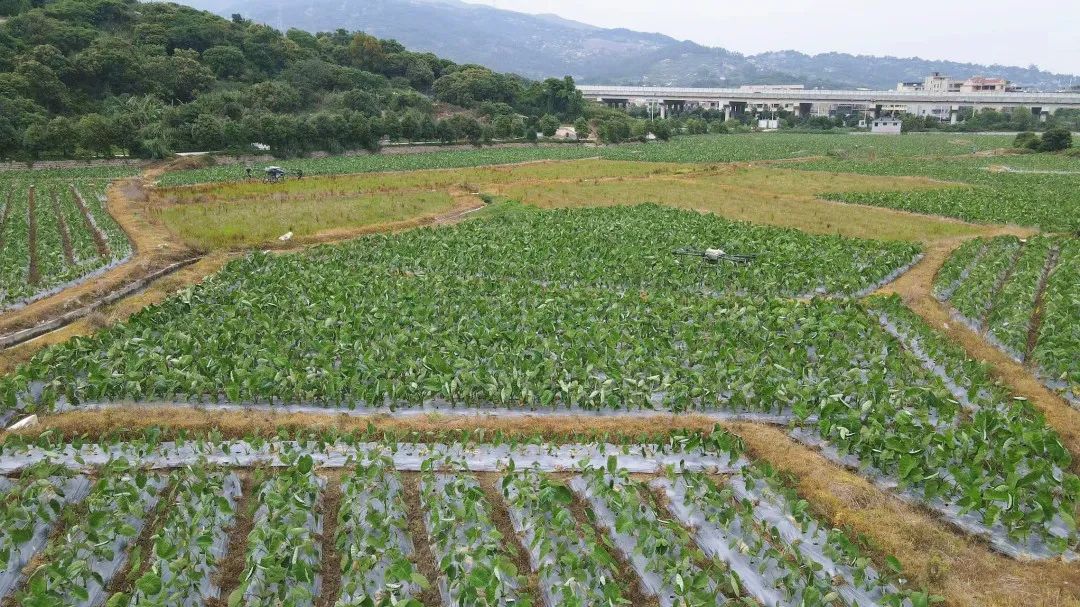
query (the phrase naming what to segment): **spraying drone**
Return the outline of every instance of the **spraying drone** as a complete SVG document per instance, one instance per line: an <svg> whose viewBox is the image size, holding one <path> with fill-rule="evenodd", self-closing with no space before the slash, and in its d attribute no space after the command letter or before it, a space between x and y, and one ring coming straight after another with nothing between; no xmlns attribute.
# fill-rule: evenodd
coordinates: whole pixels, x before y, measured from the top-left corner
<svg viewBox="0 0 1080 607"><path fill-rule="evenodd" d="M751 263L760 256L756 254L739 254L729 253L722 249L716 248L708 248L703 251L686 248L674 250L672 254L679 255L697 257L701 257L704 263L716 265L722 262L727 262L736 265L745 265Z"/></svg>

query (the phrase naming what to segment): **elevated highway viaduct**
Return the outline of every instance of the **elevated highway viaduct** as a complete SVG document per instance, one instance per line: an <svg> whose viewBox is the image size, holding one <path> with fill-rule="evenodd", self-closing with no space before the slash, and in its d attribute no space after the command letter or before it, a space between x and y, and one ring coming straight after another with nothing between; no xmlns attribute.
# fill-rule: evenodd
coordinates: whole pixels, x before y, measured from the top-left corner
<svg viewBox="0 0 1080 607"><path fill-rule="evenodd" d="M747 112L760 113L787 111L800 115L827 115L837 109L865 113L873 117L890 112L903 112L919 115L933 115L956 123L961 108L1005 110L1009 108L1026 107L1043 120L1060 108L1080 108L1080 93L1002 92L952 92L790 89L766 87L756 88L704 88L579 85L579 89L585 98L617 106L642 105L656 105L663 116L671 109L691 106L723 111L727 118Z"/></svg>

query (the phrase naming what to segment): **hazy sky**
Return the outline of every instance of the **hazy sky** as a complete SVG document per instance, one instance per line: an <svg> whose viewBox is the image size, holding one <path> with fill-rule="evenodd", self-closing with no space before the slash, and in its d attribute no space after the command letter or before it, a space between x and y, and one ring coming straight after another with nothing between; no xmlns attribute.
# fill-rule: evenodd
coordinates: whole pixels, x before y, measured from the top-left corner
<svg viewBox="0 0 1080 607"><path fill-rule="evenodd" d="M555 14L594 25L663 33L674 37L749 54L763 51L792 49L810 53L833 51L861 54L888 55L1026 66L1032 64L1052 71L1080 75L1080 0L1047 0L1039 2L1020 2L1013 0L910 0L901 3L855 2L848 0L673 0L465 0L523 12Z"/></svg>

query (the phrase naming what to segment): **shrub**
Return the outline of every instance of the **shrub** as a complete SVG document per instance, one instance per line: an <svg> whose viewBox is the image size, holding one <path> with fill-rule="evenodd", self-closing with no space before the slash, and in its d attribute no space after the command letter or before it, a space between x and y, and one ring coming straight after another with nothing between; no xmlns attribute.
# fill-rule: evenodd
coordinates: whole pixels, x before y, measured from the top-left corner
<svg viewBox="0 0 1080 607"><path fill-rule="evenodd" d="M1033 149L1037 148L1040 143L1040 138L1035 132L1026 131L1018 134L1014 140L1013 145L1014 148L1020 148Z"/></svg>
<svg viewBox="0 0 1080 607"><path fill-rule="evenodd" d="M1069 130L1062 128L1054 128L1046 131L1043 135L1039 150L1046 152L1054 152L1068 149L1072 147L1072 135Z"/></svg>

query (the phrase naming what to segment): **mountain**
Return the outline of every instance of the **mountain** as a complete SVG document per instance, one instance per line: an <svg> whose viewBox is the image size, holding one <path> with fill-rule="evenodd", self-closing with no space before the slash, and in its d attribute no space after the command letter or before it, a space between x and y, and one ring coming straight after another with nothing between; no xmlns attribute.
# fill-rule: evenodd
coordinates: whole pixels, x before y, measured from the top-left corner
<svg viewBox="0 0 1080 607"><path fill-rule="evenodd" d="M596 27L550 15L532 15L450 0L181 0L185 3L226 16L236 13L281 29L294 28L315 32L341 28L361 30L377 37L395 39L411 49L432 52L461 63L476 63L502 72L512 72L531 78L571 76L585 83L715 86L754 84L798 83L816 87L850 87L893 88L898 81L920 79L935 70L959 78L977 75L998 76L1031 88L1054 90L1070 86L1075 78L1031 68L981 65L914 58L880 57L833 53L810 55L788 50L747 56L721 48L713 48L659 34Z"/></svg>

